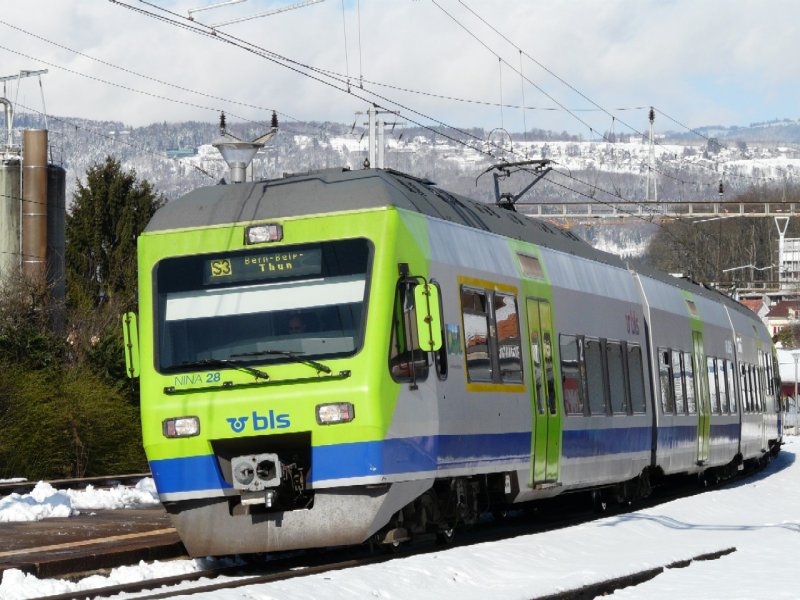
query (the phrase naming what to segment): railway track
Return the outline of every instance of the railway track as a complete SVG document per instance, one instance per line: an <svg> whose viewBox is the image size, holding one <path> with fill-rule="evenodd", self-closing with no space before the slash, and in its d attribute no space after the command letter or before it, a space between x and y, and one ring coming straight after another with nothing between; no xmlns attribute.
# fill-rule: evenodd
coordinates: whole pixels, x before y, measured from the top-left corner
<svg viewBox="0 0 800 600"><path fill-rule="evenodd" d="M343 569L376 564L396 558L439 551L443 548L432 543L434 535L386 552L365 546L299 552L267 559L254 557L236 565L208 569L185 574L48 596L46 600L61 600L84 598L89 594L94 597L107 597L122 593L144 593L139 598L166 598L178 595L210 593L220 590L267 583ZM112 536L81 543L29 549L39 553L37 576L76 579L89 573L103 573L116 566L160 558L187 558L173 529L165 527L136 535ZM554 530L586 523L598 517L597 511L580 508L591 505L585 494L575 494L539 503L533 510L521 510L458 533L452 546L465 546ZM686 566L693 561L708 560L733 552L736 548L726 548L712 554L690 557L683 561L612 579L548 597L548 600L567 598L592 598L651 579L668 569ZM657 489L652 496L629 507L625 505L611 507L603 516L644 509L705 491L694 478L684 477L673 480L673 485ZM49 555L62 555L67 551L81 549L78 556L53 561ZM149 548L150 558L136 557L126 551L135 552L134 548ZM186 589L176 587L203 579L216 580ZM739 475L721 485L735 485L745 477ZM0 553L0 562L10 552ZM41 566L50 563L48 569Z"/></svg>

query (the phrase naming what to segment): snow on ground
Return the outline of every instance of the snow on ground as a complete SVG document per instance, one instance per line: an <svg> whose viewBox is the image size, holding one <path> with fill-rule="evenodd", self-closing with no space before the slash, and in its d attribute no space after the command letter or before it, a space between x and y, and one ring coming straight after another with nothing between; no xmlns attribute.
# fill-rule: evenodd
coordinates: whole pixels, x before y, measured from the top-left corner
<svg viewBox="0 0 800 600"><path fill-rule="evenodd" d="M0 522L36 521L47 518L76 516L83 510L113 509L155 504L159 502L153 478L141 479L134 488L119 485L112 489L97 489L90 485L84 490L57 490L48 483L40 481L29 494L11 494L0 499Z"/></svg>
<svg viewBox="0 0 800 600"><path fill-rule="evenodd" d="M291 600L371 598L390 600L458 598L468 600L496 597L504 600L525 599L572 589L585 584L661 566L735 546L736 551L717 560L690 563L689 567L669 570L640 585L617 591L612 597L624 599L749 599L800 598L797 564L800 535L800 440L790 436L779 457L760 473L726 487L640 511L620 514L566 529L459 548L367 566L290 580L191 596L210 599ZM28 598L111 584L137 577L142 579L202 568L204 561L172 561L114 570L108 578L94 577L77 583L36 579L16 571L7 571L0 586L0 599ZM210 583L202 580L186 587Z"/></svg>

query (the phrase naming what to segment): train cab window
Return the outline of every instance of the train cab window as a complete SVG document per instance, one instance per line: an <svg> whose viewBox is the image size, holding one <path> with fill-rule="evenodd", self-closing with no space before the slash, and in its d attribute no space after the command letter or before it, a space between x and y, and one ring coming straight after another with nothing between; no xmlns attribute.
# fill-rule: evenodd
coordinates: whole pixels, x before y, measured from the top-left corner
<svg viewBox="0 0 800 600"><path fill-rule="evenodd" d="M590 415L606 415L607 413L603 363L603 356L600 340L585 339L585 352L587 383L587 388L589 400Z"/></svg>
<svg viewBox="0 0 800 600"><path fill-rule="evenodd" d="M297 354L313 360L349 357L360 351L363 346L373 250L372 244L365 239L348 239L325 242L289 245L272 248L259 246L241 250L169 257L158 262L153 271L154 333L157 337L154 357L155 367L162 373L178 374L205 368L211 360L230 368L238 362L255 365L297 362Z"/></svg>
<svg viewBox="0 0 800 600"><path fill-rule="evenodd" d="M661 397L662 412L665 414L675 414L675 400L673 382L671 355L670 350L666 349L660 349L658 353L659 359L659 378Z"/></svg>
<svg viewBox="0 0 800 600"><path fill-rule="evenodd" d="M725 368L727 387L729 408L731 414L737 414L737 406L735 381L735 375L733 362L727 359Z"/></svg>
<svg viewBox="0 0 800 600"><path fill-rule="evenodd" d="M428 353L421 349L417 337L417 321L414 297L414 289L417 285L417 281L399 281L396 289L391 336L389 364L391 375L395 381L414 381L427 378L429 369Z"/></svg>
<svg viewBox="0 0 800 600"><path fill-rule="evenodd" d="M720 412L722 414L726 414L729 412L728 399L728 395L726 377L724 368L725 362L721 359L716 358L715 361L717 380L717 389Z"/></svg>
<svg viewBox="0 0 800 600"><path fill-rule="evenodd" d="M694 374L693 359L691 353L683 353L685 381L685 391L687 411L688 414L697 414L695 379Z"/></svg>
<svg viewBox="0 0 800 600"><path fill-rule="evenodd" d="M496 325L500 378L505 383L522 383L522 368L518 312L515 296L508 294L494 293L494 314ZM545 354L546 360L551 359L553 353L549 351L549 334L545 334Z"/></svg>
<svg viewBox="0 0 800 600"><path fill-rule="evenodd" d="M481 291L463 288L461 294L465 343L465 351L468 380L475 382L491 382L493 378L492 364L490 352L489 323L489 310L486 293Z"/></svg>
<svg viewBox="0 0 800 600"><path fill-rule="evenodd" d="M685 393L685 387L682 360L682 353L675 350L672 354L672 369L675 404L675 410L677 414L686 414Z"/></svg>
<svg viewBox="0 0 800 600"><path fill-rule="evenodd" d="M641 414L646 412L646 403L643 370L641 347L634 345L627 345L627 354L628 378L630 386L630 403L634 414Z"/></svg>
<svg viewBox="0 0 800 600"><path fill-rule="evenodd" d="M584 415L586 393L584 385L585 377L584 373L583 348L582 340L577 336L561 334L559 337L560 349L562 384L565 413L569 415Z"/></svg>
<svg viewBox="0 0 800 600"><path fill-rule="evenodd" d="M608 341L605 346L608 372L609 392L609 396L612 413L616 415L624 415L628 413L628 403L626 385L626 381L624 373L622 353L622 345L618 342Z"/></svg>

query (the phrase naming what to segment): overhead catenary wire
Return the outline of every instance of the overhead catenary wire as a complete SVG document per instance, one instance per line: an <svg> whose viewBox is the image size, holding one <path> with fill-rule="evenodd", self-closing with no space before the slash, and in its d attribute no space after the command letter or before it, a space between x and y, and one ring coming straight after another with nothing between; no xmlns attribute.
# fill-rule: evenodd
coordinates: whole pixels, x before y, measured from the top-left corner
<svg viewBox="0 0 800 600"><path fill-rule="evenodd" d="M346 21L346 17L344 0L341 0L342 16L343 29L344 45L344 51L346 71L346 77L348 89L349 91L350 85L349 65L348 50L347 32Z"/></svg>
<svg viewBox="0 0 800 600"><path fill-rule="evenodd" d="M123 67L77 50L18 27L0 19L0 25L4 25L29 36L103 65L137 77L185 92L226 103L264 111L270 113L274 111L285 120L304 122L298 118L274 107L267 107L220 96L190 88ZM130 89L144 95L153 95L148 92L131 87L127 88L113 82L100 78L89 76L81 72L63 67L34 56L23 55L27 58L52 66L57 69L94 80L104 84L125 89ZM172 98L167 99L172 102L207 109L217 114L223 110L221 106L208 106L194 105ZM261 123L268 119L251 119L225 109L226 115L250 123Z"/></svg>
<svg viewBox="0 0 800 600"><path fill-rule="evenodd" d="M346 86L346 79L339 78L327 75L321 70L265 49L257 45L232 35L216 31L211 31L205 26L197 27L191 22L185 22L185 17L144 0L138 0L143 4L150 6L174 16L173 18L160 15L126 3L121 0L107 0L112 3L156 19L176 27L240 48L332 88L348 94L381 110L396 111L390 107L382 106ZM442 121L375 92L364 89L364 92L422 118L427 119L448 130L456 132L467 138L474 139L482 144L486 141L471 133L450 125ZM462 141L442 131L437 131L432 127L405 115L406 119L419 127L438 134L456 143L467 145ZM490 152L482 151L486 155L494 157ZM323 76L333 79L333 81L325 80ZM480 148L473 148L480 152Z"/></svg>
<svg viewBox="0 0 800 600"><path fill-rule="evenodd" d="M227 34L223 36L216 32L212 34L175 19L156 14L140 8L132 6L120 0L108 0L113 3L157 19L177 27L182 28L243 49L333 88L363 100L368 101L360 95L347 88L339 86L335 83L322 78L325 73L318 69L272 52L246 41ZM371 91L365 89L364 91L376 97L400 107L405 110L428 119L448 129L459 132L466 137L483 142L480 138L467 132L451 126L411 108ZM470 146L463 141L411 118L406 115L407 120L433 133L438 134L456 143L471 147L475 150L488 156L495 157L492 153ZM144 0L140 0L141 3L152 6L160 11L173 15L182 20L182 16ZM592 184L589 189L599 190L610 195L615 195ZM632 217L650 221L634 213L629 213ZM340 78L335 78L328 74L335 82L344 83ZM372 102L376 108L387 109ZM595 199L593 200L606 204L610 204ZM631 202L638 207L640 203ZM495 144L490 144L499 149Z"/></svg>
<svg viewBox="0 0 800 600"><path fill-rule="evenodd" d="M610 116L615 117L610 111L600 105L545 65L525 51L475 11L463 0L457 0L461 5L500 37L550 75L598 109ZM433 4L493 54L497 55L496 51L492 49L467 27L441 6L436 0L432 0ZM562 108L582 124L592 130L591 126L577 116L573 110L568 109L559 103ZM638 135L644 135L641 131L621 119L617 119L621 124ZM686 182L654 168L653 172L682 183ZM743 175L733 175L739 178L756 181L769 178L762 178ZM536 89L543 93L549 98L554 101L551 95L545 92L537 85L533 84ZM604 134L603 139L608 141ZM701 168L707 168L701 164ZM660 145L657 141L655 145Z"/></svg>
<svg viewBox="0 0 800 600"><path fill-rule="evenodd" d="M438 133L451 140L458 143L462 143L461 141L447 135L440 131L437 132L436 130L418 123L412 119L408 119L411 121L420 126L430 130L435 134ZM608 194L613 195L616 197L620 197L619 194L613 194L605 190L601 190L598 186L591 186L592 185L585 182L581 182L581 183L585 185L591 185L590 189L598 190ZM460 131L455 128L453 128L446 124L440 121L437 122L444 127L458 131ZM421 113L414 111L415 113L425 117L430 118ZM490 156L493 155L490 153L484 153ZM573 177L576 181L580 182L581 181ZM476 139L480 139L475 136L471 136ZM388 100L392 103L394 101ZM270 52L265 50L264 52ZM475 149L479 151L481 149ZM635 214L631 216L636 216ZM116 3L120 4L119 2ZM374 92L369 92L372 93ZM467 145L469 144L464 144ZM471 147L473 146L468 146Z"/></svg>

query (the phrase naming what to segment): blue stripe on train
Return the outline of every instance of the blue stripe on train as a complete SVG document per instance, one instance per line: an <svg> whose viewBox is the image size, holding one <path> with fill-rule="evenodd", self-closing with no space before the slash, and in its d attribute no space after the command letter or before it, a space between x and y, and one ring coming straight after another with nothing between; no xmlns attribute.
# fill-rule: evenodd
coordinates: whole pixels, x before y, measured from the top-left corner
<svg viewBox="0 0 800 600"><path fill-rule="evenodd" d="M530 459L531 437L528 432L501 434L453 435L426 436L312 447L312 472L308 480L318 481L443 470L491 464L508 464L526 462ZM636 428L565 430L562 435L562 457L568 459L649 451L651 446L651 431L649 427ZM213 454L183 458L156 460L149 463L160 493L186 492L231 487L224 479ZM660 427L658 434L659 445L668 448L696 444L696 426ZM719 438L738 437L738 424L712 427L712 444Z"/></svg>
<svg viewBox="0 0 800 600"><path fill-rule="evenodd" d="M563 431L562 454L563 458L580 458L604 455L650 451L651 445L651 430L649 426L628 428L567 430Z"/></svg>

